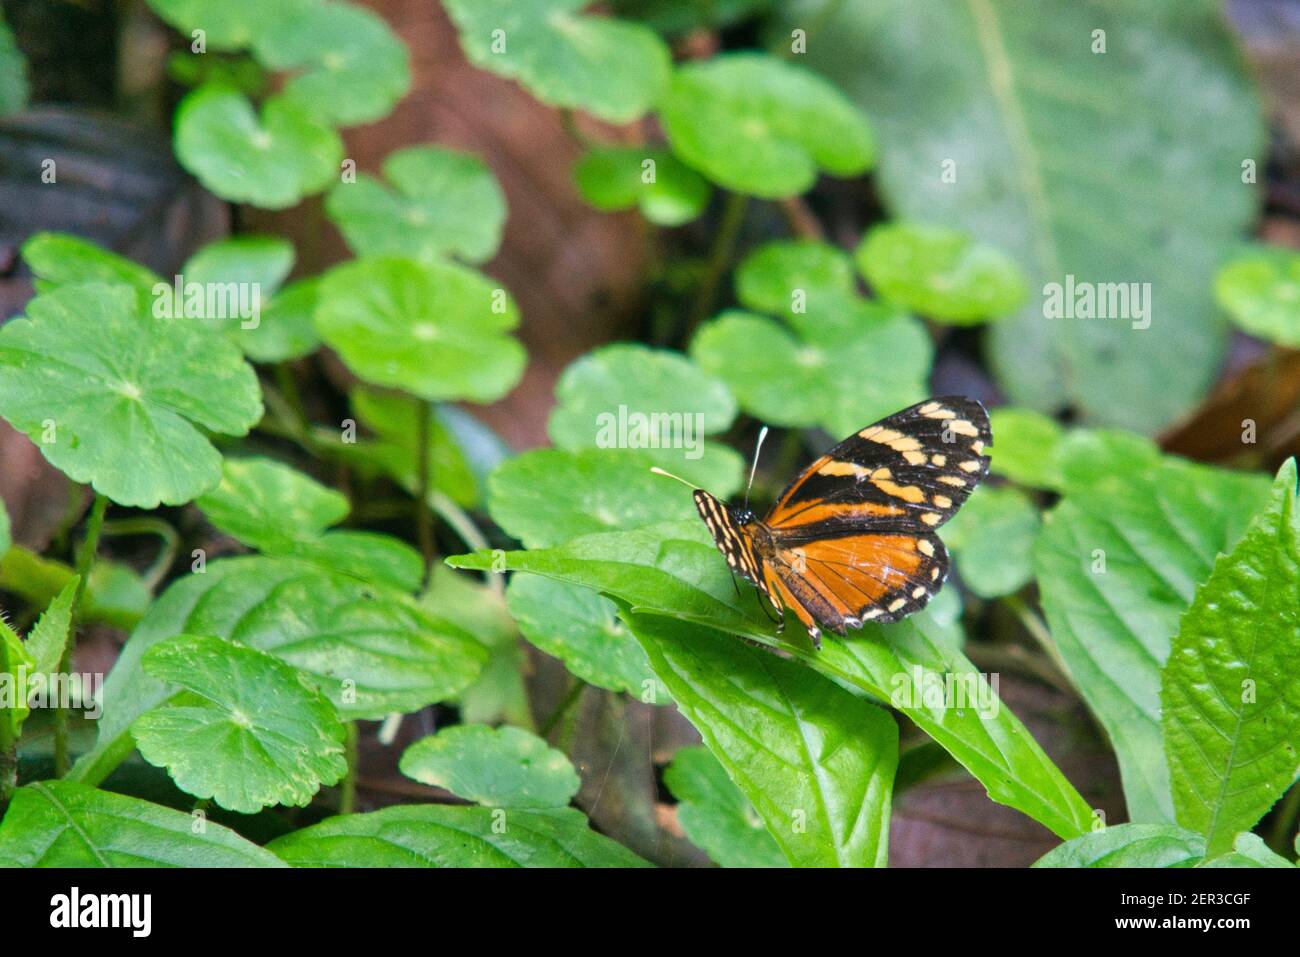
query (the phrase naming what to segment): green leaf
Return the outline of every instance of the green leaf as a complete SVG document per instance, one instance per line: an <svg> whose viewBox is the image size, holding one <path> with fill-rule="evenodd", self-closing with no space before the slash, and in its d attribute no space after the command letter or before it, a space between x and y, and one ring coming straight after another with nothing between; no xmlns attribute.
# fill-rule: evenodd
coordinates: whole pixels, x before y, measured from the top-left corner
<svg viewBox="0 0 1300 957"><path fill-rule="evenodd" d="M218 638L186 635L155 645L141 658L144 669L152 678L186 689L167 704L144 713L131 724L131 732L143 757L154 766L166 767L179 789L233 811L251 814L271 805L306 806L322 785L335 784L348 770L343 751L344 727L331 703L296 670L269 654Z"/></svg>
<svg viewBox="0 0 1300 957"><path fill-rule="evenodd" d="M522 83L536 98L552 106L580 109L613 123L625 123L639 118L655 104L666 85L670 67L670 52L656 34L642 25L580 13L589 0L446 0L445 8L457 28L463 50L470 61L481 68Z"/></svg>
<svg viewBox="0 0 1300 957"><path fill-rule="evenodd" d="M192 35L192 31L202 30L206 47L213 50L238 50L249 46L262 34L276 25L277 21L292 21L298 19L312 7L317 5L317 0L277 0L276 4L256 0L148 0L149 4L162 19L184 34Z"/></svg>
<svg viewBox="0 0 1300 957"><path fill-rule="evenodd" d="M33 673L52 674L58 671L71 632L73 604L80 578L73 576L44 611L28 636L25 647L32 660L31 664Z"/></svg>
<svg viewBox="0 0 1300 957"><path fill-rule="evenodd" d="M581 158L574 168L574 178L580 192L591 205L603 211L623 210L637 207L649 222L666 227L680 226L697 218L707 206L712 188L705 179L666 150L643 147L593 149Z"/></svg>
<svg viewBox="0 0 1300 957"><path fill-rule="evenodd" d="M149 587L134 569L124 564L101 558L94 564L78 615L82 623L97 623L128 631L136 625L153 599ZM19 545L13 545L0 561L0 577L4 590L16 594L32 605L48 605L75 576L72 567L60 561L44 558Z"/></svg>
<svg viewBox="0 0 1300 957"><path fill-rule="evenodd" d="M29 93L29 86L27 81L25 60L17 47L13 34L1 17L0 20L0 116L16 112L25 107Z"/></svg>
<svg viewBox="0 0 1300 957"><path fill-rule="evenodd" d="M595 589L630 607L638 615L656 614L707 626L781 649L859 694L893 703L947 750L986 786L993 800L1018 808L1067 839L1089 830L1091 810L956 646L947 630L923 612L893 626L868 626L845 641L828 635L817 653L796 628L780 638L760 610L757 594L748 585L738 597L730 574L701 521L585 536L554 548L506 553L504 569L528 572ZM966 706L944 706L932 700L935 687L950 683L965 689ZM487 551L447 559L453 567L491 569L496 556Z"/></svg>
<svg viewBox="0 0 1300 957"><path fill-rule="evenodd" d="M283 867L279 858L221 825L206 821L200 830L191 814L64 780L33 783L17 790L0 826L0 867L137 867Z"/></svg>
<svg viewBox="0 0 1300 957"><path fill-rule="evenodd" d="M167 315L177 318L204 320L233 338L245 352L256 351L265 335L257 335L264 317L263 310L274 302L274 295L291 271L294 261L294 249L290 242L280 237L245 235L222 240L205 245L182 266L180 274L184 284L178 297L172 284L165 284L158 291Z"/></svg>
<svg viewBox="0 0 1300 957"><path fill-rule="evenodd" d="M355 417L378 437L374 440L333 446L334 453L361 464L378 467L413 495L418 487L418 423L417 404L407 396L358 386L351 391L350 400ZM433 488L445 494L458 504L468 507L477 505L479 494L476 476L453 431L443 422L445 407L435 406L430 424L429 473Z"/></svg>
<svg viewBox="0 0 1300 957"><path fill-rule="evenodd" d="M315 328L314 316L319 294L319 278L310 278L291 283L276 293L262 309L260 321L255 328L246 329L241 325L231 332L247 356L257 362L276 363L303 357L315 351L320 346L320 338Z"/></svg>
<svg viewBox="0 0 1300 957"><path fill-rule="evenodd" d="M338 174L344 146L335 130L307 114L296 101L279 94L264 101L260 116L246 96L228 87L208 84L188 94L176 109L174 149L179 162L207 188L222 198L269 209L284 209L323 189Z"/></svg>
<svg viewBox="0 0 1300 957"><path fill-rule="evenodd" d="M574 808L526 809L494 809L475 806L403 805L372 812L330 818L319 824L276 838L267 848L295 867L645 867L647 863L625 848L590 829L584 816Z"/></svg>
<svg viewBox="0 0 1300 957"><path fill-rule="evenodd" d="M298 15L277 17L251 38L257 57L270 69L295 71L284 87L284 94L323 123L351 126L382 119L410 88L411 78L406 47L379 15L354 3L307 3Z"/></svg>
<svg viewBox="0 0 1300 957"><path fill-rule="evenodd" d="M532 575L516 575L511 578L507 591L508 606L525 638L543 652L561 660L572 674L586 683L615 692L625 692L646 703L670 705L671 697L652 669L644 651L618 616L618 608L613 602L589 588Z"/></svg>
<svg viewBox="0 0 1300 957"><path fill-rule="evenodd" d="M1142 319L1132 307L1124 318L1044 318L1045 297L1034 295L1024 308L989 329L989 356L1000 383L1013 402L1047 411L1071 405L1087 420L1154 433L1197 406L1221 369L1227 331L1210 295L1214 271L1256 221L1261 190L1243 181L1243 160L1266 156L1266 133L1256 87L1218 0L1153 0L1137 10L1106 3L1046 0L1030 5L1003 0L924 4L903 0L826 6L824 0L795 0L780 4L770 35L787 44L791 28L820 24L801 61L829 76L871 117L883 145L876 185L894 217L962 229L1016 259L1034 291L1073 280L1091 284L1150 283Z"/></svg>
<svg viewBox="0 0 1300 957"><path fill-rule="evenodd" d="M393 152L384 159L383 170L386 183L362 173L352 182L341 182L332 189L326 200L326 211L339 228L351 249L358 255L401 255L428 262L450 253L474 264L491 258L499 247L506 213L505 198L495 177L481 157L432 146L415 146Z"/></svg>
<svg viewBox="0 0 1300 957"><path fill-rule="evenodd" d="M522 729L508 726L494 729L484 725L461 724L449 727L413 743L401 754L400 769L403 774L422 783L446 789L460 797L488 807L515 808L553 808L567 805L581 785L577 772L564 753L548 746L546 741Z"/></svg>
<svg viewBox="0 0 1300 957"><path fill-rule="evenodd" d="M439 563L433 569L428 589L420 599L421 605L434 613L453 616L458 624L480 641L488 649L488 659L476 680L459 694L458 705L461 721L467 723L490 723L507 722L530 730L534 726L524 674L532 670L524 651L519 631L506 606L504 597L501 593Z"/></svg>
<svg viewBox="0 0 1300 957"><path fill-rule="evenodd" d="M1300 695L1293 676L1300 674L1300 525L1296 513L1297 467L1293 458L1279 469L1267 508L1257 515L1232 551L1217 558L1180 623L1162 677L1160 704L1174 803L1179 824L1206 836L1207 857L1231 851L1237 833L1250 830L1295 780L1300 759Z"/></svg>
<svg viewBox="0 0 1300 957"><path fill-rule="evenodd" d="M103 688L104 713L95 747L72 770L76 780L98 782L120 755L121 740L134 718L168 698L166 686L140 669L141 656L154 644L179 634L211 635L273 654L315 681L344 717L379 720L394 712L409 712L455 696L476 679L488 654L481 644L454 622L396 593L295 560L251 555L212 562L202 571L177 580L159 597L125 645Z"/></svg>
<svg viewBox="0 0 1300 957"><path fill-rule="evenodd" d="M992 458L991 471L1027 487L1060 491L1064 485L1059 459L1059 451L1066 431L1056 420L1029 409L1003 407L990 412L991 428L997 443L990 453Z"/></svg>
<svg viewBox="0 0 1300 957"><path fill-rule="evenodd" d="M689 747L680 749L664 773L665 783L679 803L676 807L678 823L691 841L708 853L711 859L725 867L788 867L789 863L780 848L765 828L753 806L730 779L721 763L705 747Z"/></svg>
<svg viewBox="0 0 1300 957"><path fill-rule="evenodd" d="M1204 855L1204 840L1200 836L1172 825L1126 823L1091 832L1062 844L1037 861L1033 867L1149 868L1189 867L1195 865Z"/></svg>
<svg viewBox="0 0 1300 957"><path fill-rule="evenodd" d="M735 280L737 297L742 304L757 311L780 315L796 315L796 301L801 295L805 303L825 291L831 298L830 306L837 309L843 297L856 291L852 258L842 250L825 242L806 240L780 240L767 243L748 255L737 268ZM822 304L813 303L814 309Z"/></svg>
<svg viewBox="0 0 1300 957"><path fill-rule="evenodd" d="M344 519L351 508L346 497L288 466L266 458L225 459L221 484L195 502L211 523L220 531L265 554L300 558L363 580L384 583L404 591L416 591L423 577L423 562L418 552L399 539L373 532L349 530L326 530Z"/></svg>
<svg viewBox="0 0 1300 957"><path fill-rule="evenodd" d="M769 55L754 53L732 53L677 68L661 108L661 118L675 154L720 185L736 192L772 199L798 195L812 187L819 170L844 178L867 172L875 158L874 138L865 118L834 86L812 73Z"/></svg>
<svg viewBox="0 0 1300 957"><path fill-rule="evenodd" d="M794 866L883 866L887 860L890 800L897 759L898 727L886 713L815 672L712 630L660 617L627 615L627 621L682 712L700 732L706 744L759 813L776 842Z"/></svg>
<svg viewBox="0 0 1300 957"><path fill-rule="evenodd" d="M943 540L957 556L957 567L963 583L974 593L985 598L994 598L1014 593L1030 581L1033 570L1033 549L1040 525L1038 510L1025 494L1012 487L980 486L944 530Z"/></svg>
<svg viewBox="0 0 1300 957"><path fill-rule="evenodd" d="M690 497L683 495L681 486L650 472L653 460L640 451L617 449L587 449L577 452L541 448L504 461L489 477L489 510L496 524L530 548L555 544L588 533L641 526L675 518L686 519L696 514Z"/></svg>
<svg viewBox="0 0 1300 957"><path fill-rule="evenodd" d="M77 482L87 482L117 503L147 508L184 503L215 485L220 479L220 455L199 429L243 436L263 412L255 374L232 344L197 323L156 318L141 307L135 293L127 287L74 284L38 296L28 304L26 317L8 322L0 330L0 415L35 441L48 461Z"/></svg>
<svg viewBox="0 0 1300 957"><path fill-rule="evenodd" d="M777 322L739 311L727 311L698 330L689 351L700 367L726 381L746 411L769 424L784 426L819 426L837 436L849 434L926 396L933 347L929 337L918 321L879 304L849 296L833 297L825 292L817 298L818 308L788 317L793 330ZM886 364L879 361L883 354L891 357ZM864 368L872 368L871 376L861 374Z"/></svg>
<svg viewBox="0 0 1300 957"><path fill-rule="evenodd" d="M557 403L549 419L548 432L556 446L572 452L594 447L642 450L656 464L720 495L730 495L739 487L744 466L739 454L728 447L706 442L703 437L727 430L736 416L736 403L725 383L700 369L693 361L678 353L632 344L615 344L592 351L566 367L555 389Z"/></svg>
<svg viewBox="0 0 1300 957"><path fill-rule="evenodd" d="M41 232L33 235L22 244L22 257L37 278L35 285L38 292L50 291L60 285L76 283L126 284L139 292L141 304L146 302L156 284L162 282L161 277L146 267L74 235L56 232Z"/></svg>
<svg viewBox="0 0 1300 957"><path fill-rule="evenodd" d="M6 743L16 741L30 712L26 697L14 691L20 686L13 676L34 672L34 660L18 634L0 616L0 681L4 681L3 707L0 707L0 722L4 723Z"/></svg>
<svg viewBox="0 0 1300 957"><path fill-rule="evenodd" d="M1233 850L1223 855L1206 860L1197 866L1213 868L1279 868L1295 868L1295 864L1271 850L1259 836L1248 832L1244 832L1237 835L1233 845Z"/></svg>
<svg viewBox="0 0 1300 957"><path fill-rule="evenodd" d="M523 347L506 333L518 326L519 312L511 299L494 281L470 268L447 262L420 262L394 257L380 257L349 262L330 270L322 280L316 319L318 331L352 371L369 383L402 389L427 400L464 399L479 402L492 402L510 391L521 377L526 356Z"/></svg>
<svg viewBox="0 0 1300 957"><path fill-rule="evenodd" d="M1257 476L1219 470L1160 455L1154 445L1131 434L1071 433L1060 452L1065 498L1047 517L1035 549L1035 570L1052 635L1080 693L1107 732L1118 756L1130 820L1139 823L1174 823L1174 814L1160 720L1160 675L1181 615L1191 602L1197 585L1209 576L1216 554L1232 547L1263 500L1266 484Z"/></svg>
<svg viewBox="0 0 1300 957"><path fill-rule="evenodd" d="M864 277L883 298L935 320L962 325L998 318L1016 310L1030 297L1026 280L1015 261L995 248L975 242L962 230L912 223L888 223L874 227L856 250L855 259Z"/></svg>
<svg viewBox="0 0 1300 957"><path fill-rule="evenodd" d="M1259 246L1233 259L1221 268L1215 280L1215 297L1235 324L1247 332L1265 340L1293 348L1300 346L1300 254L1286 248Z"/></svg>

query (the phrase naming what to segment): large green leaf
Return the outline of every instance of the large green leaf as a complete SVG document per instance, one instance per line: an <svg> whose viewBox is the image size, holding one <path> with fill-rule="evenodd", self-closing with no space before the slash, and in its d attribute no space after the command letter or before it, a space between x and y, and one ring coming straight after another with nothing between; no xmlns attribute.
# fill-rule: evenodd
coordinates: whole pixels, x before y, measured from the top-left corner
<svg viewBox="0 0 1300 957"><path fill-rule="evenodd" d="M546 741L520 728L506 726L494 729L485 725L460 724L446 728L411 744L402 755L400 765L403 774L423 783L444 788L461 797L489 807L518 808L549 808L566 806L579 789L581 782L571 762L562 752L549 746Z"/></svg>
<svg viewBox="0 0 1300 957"><path fill-rule="evenodd" d="M1209 576L1216 554L1232 547L1263 500L1267 486L1262 477L1220 470L1164 456L1148 441L1122 433L1071 433L1059 451L1064 484L1064 500L1048 515L1035 549L1035 568L1051 633L1079 691L1106 730L1118 755L1130 820L1139 823L1174 823L1174 814L1160 720L1160 674L1180 617L1192 600L1196 586Z"/></svg>
<svg viewBox="0 0 1300 957"><path fill-rule="evenodd" d="M345 717L378 719L398 711L411 711L454 696L476 679L487 656L485 648L461 627L398 594L297 560L252 556L211 562L204 571L177 580L158 598L123 649L103 688L104 713L95 747L80 759L72 773L76 779L96 783L130 750L128 728L139 715L167 699L167 686L143 671L140 658L152 645L179 634L212 635L272 653L307 674L327 695Z"/></svg>
<svg viewBox="0 0 1300 957"><path fill-rule="evenodd" d="M603 17L582 15L589 0L445 0L445 8L458 29L465 55L479 67L519 81L540 100L554 106L582 109L610 122L623 123L639 118L656 102L667 81L670 63L669 51L654 32L643 26Z"/></svg>
<svg viewBox="0 0 1300 957"><path fill-rule="evenodd" d="M927 317L956 324L968 324L998 318L1017 309L1028 299L1029 292L1024 277L1014 261L998 250L972 241L970 236L957 229L911 223L887 223L874 227L855 252L856 260L865 278L881 297Z"/></svg>
<svg viewBox="0 0 1300 957"><path fill-rule="evenodd" d="M518 383L526 358L522 345L507 333L519 324L519 312L510 297L492 280L470 268L443 261L418 262L398 257L379 257L349 262L334 268L322 280L315 323L323 338L355 373L372 384L398 388L427 400L460 399L487 402L500 398Z"/></svg>
<svg viewBox="0 0 1300 957"><path fill-rule="evenodd" d="M92 484L97 491L122 504L147 508L187 502L219 482L221 457L200 429L243 436L261 416L262 408L255 374L234 345L204 326L179 319L159 319L143 308L131 287L89 284L64 286L38 296L27 306L26 317L8 322L0 330L0 414L34 441L48 460L74 480Z"/></svg>
<svg viewBox="0 0 1300 957"><path fill-rule="evenodd" d="M1 17L0 19L0 116L15 112L23 108L26 104L29 92L25 61L15 42L13 34Z"/></svg>
<svg viewBox="0 0 1300 957"><path fill-rule="evenodd" d="M964 585L981 597L992 598L1014 593L1031 580L1033 569L1033 549L1040 525L1038 510L1025 494L1009 486L980 486L945 529L942 536L945 543L957 557L956 565Z"/></svg>
<svg viewBox="0 0 1300 957"><path fill-rule="evenodd" d="M587 683L615 692L626 692L644 702L665 705L671 703L670 695L654 673L644 651L618 616L617 606L606 597L586 587L533 575L512 576L507 592L509 608L525 638L538 649L563 661L570 672Z"/></svg>
<svg viewBox="0 0 1300 957"><path fill-rule="evenodd" d="M161 277L148 268L75 235L57 232L40 232L29 237L22 245L22 256L36 278L35 285L37 292L45 292L64 284L84 283L125 284L138 291L142 305L156 284L162 281Z"/></svg>
<svg viewBox="0 0 1300 957"><path fill-rule="evenodd" d="M252 814L270 805L306 806L322 785L334 784L348 771L343 749L344 727L331 703L296 670L271 655L218 638L186 635L159 643L143 655L142 665L150 677L185 690L168 702L141 715L130 728L142 756L153 765L165 767L181 790L233 811Z"/></svg>
<svg viewBox="0 0 1300 957"><path fill-rule="evenodd" d="M744 463L732 448L704 440L730 427L738 407L726 384L679 353L632 344L614 344L587 353L565 369L556 386L556 404L547 426L554 445L572 452L593 447L641 449L656 464L724 497L739 488Z"/></svg>
<svg viewBox="0 0 1300 957"><path fill-rule="evenodd" d="M832 297L832 306L838 306L841 297L855 292L854 265L848 253L825 242L806 240L778 240L763 245L747 256L737 268L735 276L736 295L742 304L753 310L779 315L792 314L802 304L824 292Z"/></svg>
<svg viewBox="0 0 1300 957"><path fill-rule="evenodd" d="M264 101L260 114L244 94L212 82L188 94L176 110L174 146L178 161L213 193L232 202L243 202L269 209L281 209L295 205L306 196L321 191L339 172L344 146L335 130L307 113L299 103L280 94Z"/></svg>
<svg viewBox="0 0 1300 957"><path fill-rule="evenodd" d="M382 534L358 530L327 530L347 516L350 507L346 497L288 466L266 458L225 459L221 484L195 502L217 529L266 554L298 557L364 580L384 583L408 592L418 589L423 576L423 562L418 552L401 540Z"/></svg>
<svg viewBox="0 0 1300 957"><path fill-rule="evenodd" d="M697 218L706 208L710 194L709 184L699 173L684 164L667 150L642 147L592 149L574 167L574 179L583 197L597 209L608 211L638 207L647 220L659 226L678 226Z"/></svg>
<svg viewBox="0 0 1300 957"><path fill-rule="evenodd" d="M382 17L358 4L334 2L307 3L297 15L272 17L268 25L251 38L257 57L270 69L294 71L284 87L285 95L323 122L344 125L367 123L384 117L410 87L411 79L406 48Z"/></svg>
<svg viewBox="0 0 1300 957"><path fill-rule="evenodd" d="M1256 834L1245 832L1237 835L1233 845L1233 850L1219 856L1208 859L1198 866L1214 868L1235 868L1239 867L1258 868L1292 868L1296 866L1289 860L1276 853Z"/></svg>
<svg viewBox="0 0 1300 957"><path fill-rule="evenodd" d="M866 119L835 87L813 73L772 56L758 53L732 53L681 66L675 71L669 91L661 106L661 119L675 153L713 181L733 191L772 199L797 195L812 187L819 170L847 178L869 170L875 155L874 140Z"/></svg>
<svg viewBox="0 0 1300 957"><path fill-rule="evenodd" d="M1231 553L1219 557L1182 619L1163 672L1161 690L1162 722L1178 823L1205 836L1209 857L1230 851L1237 833L1250 830L1295 780L1300 762L1300 691L1294 678L1300 673L1300 525L1296 513L1297 473L1293 458L1278 471L1268 507L1255 518Z"/></svg>
<svg viewBox="0 0 1300 957"><path fill-rule="evenodd" d="M414 146L390 153L383 162L384 182L362 173L352 182L341 182L332 189L326 201L326 209L356 255L402 255L427 262L450 252L471 263L491 259L500 244L506 210L504 194L492 173L480 157L432 146Z"/></svg>
<svg viewBox="0 0 1300 957"><path fill-rule="evenodd" d="M738 311L728 311L699 329L690 346L691 355L702 368L726 381L747 412L770 424L788 426L819 426L837 436L849 434L926 396L933 346L924 328L916 320L889 307L848 295L835 295L822 290L811 309L788 316L792 330L775 321ZM861 373L866 367L874 371L867 377Z"/></svg>
<svg viewBox="0 0 1300 957"><path fill-rule="evenodd" d="M707 852L712 860L724 867L787 867L789 862L764 825L753 806L731 780L723 766L706 747L688 747L679 750L664 773L664 782L678 801L676 808L678 823L691 841Z"/></svg>
<svg viewBox="0 0 1300 957"><path fill-rule="evenodd" d="M511 535L530 547L546 546L594 532L642 526L671 519L684 519L695 515L694 506L678 484L650 472L653 460L641 451L595 448L574 452L551 449L534 450L504 461L489 477L489 509L494 520Z"/></svg>
<svg viewBox="0 0 1300 957"><path fill-rule="evenodd" d="M890 715L813 670L751 646L721 632L655 615L628 614L625 618L684 715L698 728L705 742L766 823L767 829L794 866L884 866L887 861L891 793L897 762L898 729Z"/></svg>
<svg viewBox="0 0 1300 957"><path fill-rule="evenodd" d="M924 612L893 626L868 626L844 640L828 634L819 653L814 651L799 629L788 630L782 639L761 612L756 592L747 585L739 597L727 568L701 521L585 536L555 548L506 553L505 569L529 572L593 588L620 601L638 614L652 613L718 629L783 650L854 691L895 705L944 747L985 785L994 800L1016 807L1067 839L1089 829L1092 811L1010 711L1001 702L941 627ZM965 689L965 706L946 706L934 697L934 687L946 684ZM492 552L448 558L455 567L486 569L493 567Z"/></svg>
<svg viewBox="0 0 1300 957"><path fill-rule="evenodd" d="M1193 866L1203 858L1205 850L1204 839L1195 833L1168 824L1141 824L1127 823L1091 832L1062 844L1037 861L1034 867L1156 868Z"/></svg>
<svg viewBox="0 0 1300 957"><path fill-rule="evenodd" d="M301 16L311 7L319 5L319 0L278 0L274 4L261 0L148 0L149 4L162 19L187 35L201 29L206 48L214 50L236 50L250 46L260 35L276 26L279 20L291 21Z"/></svg>
<svg viewBox="0 0 1300 957"><path fill-rule="evenodd" d="M192 815L130 797L94 789L68 780L33 783L17 790L0 826L0 867L283 867L279 858L219 824L203 821L200 828Z"/></svg>
<svg viewBox="0 0 1300 957"><path fill-rule="evenodd" d="M584 816L574 808L526 809L496 809L473 806L403 805L363 814L336 817L273 840L267 847L293 866L347 867L646 867L646 862L618 844L590 829Z"/></svg>
<svg viewBox="0 0 1300 957"><path fill-rule="evenodd" d="M1140 317L1047 319L1039 296L991 330L990 356L1000 380L1015 402L1045 409L1072 404L1094 420L1155 432L1195 406L1219 370L1226 332L1209 294L1214 269L1257 213L1257 188L1243 176L1243 161L1263 162L1266 137L1256 92L1217 0L1153 0L1135 7L1096 0L986 0L920 4L907 0L853 0L827 8L823 0L783 3L772 29L773 42L788 43L789 30L826 15L802 60L835 79L874 121L883 145L878 179L885 201L900 218L957 227L1017 258L1037 291L1049 283L1150 283L1149 328Z"/></svg>

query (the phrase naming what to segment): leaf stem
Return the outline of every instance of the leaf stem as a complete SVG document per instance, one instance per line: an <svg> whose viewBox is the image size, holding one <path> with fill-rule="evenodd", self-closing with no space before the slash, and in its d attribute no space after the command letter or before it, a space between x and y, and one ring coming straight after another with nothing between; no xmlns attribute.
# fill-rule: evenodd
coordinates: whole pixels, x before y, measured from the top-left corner
<svg viewBox="0 0 1300 957"><path fill-rule="evenodd" d="M346 721L345 726L344 746L347 771L340 788L339 805L339 814L351 814L355 811L357 781L359 764L359 733L356 721Z"/></svg>
<svg viewBox="0 0 1300 957"><path fill-rule="evenodd" d="M156 559L142 577L151 592L155 590L167 573L174 561L180 545L180 535L170 523L160 518L149 516L140 516L104 522L102 530L102 536L152 534L157 535L162 541L163 545Z"/></svg>
<svg viewBox="0 0 1300 957"><path fill-rule="evenodd" d="M561 701L543 723L539 731L539 736L545 738L579 699L587 686L586 682L575 678L572 684Z"/></svg>
<svg viewBox="0 0 1300 957"><path fill-rule="evenodd" d="M704 277L701 282L683 339L688 341L697 326L707 318L713 307L721 280L732 258L740 234L749 198L743 193L730 193L727 197L720 225L716 234Z"/></svg>
<svg viewBox="0 0 1300 957"><path fill-rule="evenodd" d="M1026 604L1019 595L1007 595L1002 598L1007 606L1014 612L1024 628L1046 653L1061 675L1069 683L1071 674L1054 641L1046 625L1038 614Z"/></svg>
<svg viewBox="0 0 1300 957"><path fill-rule="evenodd" d="M85 536L77 552L75 572L79 577L72 605L72 625L59 665L59 674L67 674L71 669L75 647L77 626L81 616L81 605L94 564L109 499L101 493L96 493L86 525ZM55 710L53 718L53 740L55 775L61 779L68 771L68 709L61 704Z"/></svg>
<svg viewBox="0 0 1300 957"><path fill-rule="evenodd" d="M431 439L432 429L432 403L420 398L414 398L417 405L416 484L415 496L417 533L420 550L424 558L424 585L428 584L436 557L432 518L433 514L429 504Z"/></svg>

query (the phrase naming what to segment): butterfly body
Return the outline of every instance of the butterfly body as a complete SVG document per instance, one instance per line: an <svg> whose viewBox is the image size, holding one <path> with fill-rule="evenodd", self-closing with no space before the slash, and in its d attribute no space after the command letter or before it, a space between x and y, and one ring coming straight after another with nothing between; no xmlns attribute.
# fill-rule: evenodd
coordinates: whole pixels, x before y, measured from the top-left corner
<svg viewBox="0 0 1300 957"><path fill-rule="evenodd" d="M977 401L957 396L928 399L853 434L810 465L792 481L763 520L747 509L735 509L700 488L694 491L696 507L732 571L753 583L779 614L792 610L818 645L823 627L841 635L867 621L893 622L923 608L942 585L948 570L947 553L935 530L956 511L987 472L989 458L984 454L992 439L985 410Z"/></svg>

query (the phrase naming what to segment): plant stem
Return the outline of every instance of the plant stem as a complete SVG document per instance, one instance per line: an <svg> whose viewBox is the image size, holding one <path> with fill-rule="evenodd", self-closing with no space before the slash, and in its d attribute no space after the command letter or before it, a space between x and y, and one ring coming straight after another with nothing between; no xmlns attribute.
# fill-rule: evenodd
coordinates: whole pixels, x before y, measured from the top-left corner
<svg viewBox="0 0 1300 957"><path fill-rule="evenodd" d="M1003 599L1007 606L1016 614L1022 625L1046 653L1058 670L1063 678L1070 682L1070 672L1055 643L1045 623L1018 595L1006 595Z"/></svg>
<svg viewBox="0 0 1300 957"><path fill-rule="evenodd" d="M575 678L564 697L543 723L539 731L539 736L545 738L578 700L587 686L586 682Z"/></svg>
<svg viewBox="0 0 1300 957"><path fill-rule="evenodd" d="M154 562L142 576L150 591L155 590L165 576L174 561L180 545L180 535L174 527L163 519L150 516L141 516L104 522L101 536L155 534L163 541L163 546Z"/></svg>
<svg viewBox="0 0 1300 957"><path fill-rule="evenodd" d="M17 784L17 744L11 723L10 709L4 706L0 711L0 813L5 809ZM0 676L9 675L11 667L8 656L8 645L4 635L0 633ZM13 706L16 711L17 704Z"/></svg>
<svg viewBox="0 0 1300 957"><path fill-rule="evenodd" d="M339 807L339 814L349 814L354 812L356 799L356 789L359 763L358 728L356 721L347 721L345 725L344 747L347 764L347 771L340 788Z"/></svg>
<svg viewBox="0 0 1300 957"><path fill-rule="evenodd" d="M825 233L819 221L802 197L794 196L778 200L776 204L784 217L791 232L798 238L820 241L825 241Z"/></svg>
<svg viewBox="0 0 1300 957"><path fill-rule="evenodd" d="M416 480L416 514L418 541L425 565L424 584L428 583L436 556L432 519L433 515L429 505L431 436L432 428L432 403L416 397L417 409Z"/></svg>
<svg viewBox="0 0 1300 957"><path fill-rule="evenodd" d="M81 606L87 587L88 580L93 567L103 526L108 500L104 495L96 493L87 522L85 536L77 552L75 571L79 578L72 605L72 623L62 657L59 664L59 673L66 674L71 670ZM68 768L68 709L61 705L54 711L54 761L56 777L64 777Z"/></svg>
<svg viewBox="0 0 1300 957"><path fill-rule="evenodd" d="M688 340L692 332L711 312L721 280L732 257L743 223L749 197L740 193L730 193L727 198L722 217L713 245L704 277L700 286L683 339Z"/></svg>

